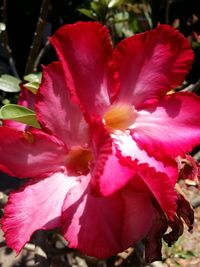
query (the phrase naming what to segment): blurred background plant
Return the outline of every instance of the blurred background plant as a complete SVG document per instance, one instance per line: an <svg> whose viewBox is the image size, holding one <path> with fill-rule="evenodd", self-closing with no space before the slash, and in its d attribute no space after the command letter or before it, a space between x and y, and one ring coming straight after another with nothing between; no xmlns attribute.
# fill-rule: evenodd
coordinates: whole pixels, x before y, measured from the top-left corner
<svg viewBox="0 0 200 267"><path fill-rule="evenodd" d="M56 59L55 53L49 43L48 38L62 25L79 21L99 21L107 26L111 34L113 45L114 45L124 38L155 28L158 23L165 23L171 25L176 28L187 37L194 51L195 59L191 70L182 86L173 90L192 91L200 95L200 0L92 0L70 0L19 0L15 1L11 0L0 0L0 104L17 103L20 88L19 84L23 82L29 90L34 91L38 88L40 81L41 64L46 65ZM17 266L80 266L84 267L91 266L151 266L144 263L140 245L135 250L131 249L126 253L122 253L106 261L100 261L86 257L73 250L68 249L64 240L56 233L45 233L45 239L37 245L28 244L19 258L15 259L12 252L6 247L2 237L0 244L3 248L0 254L0 266L4 267ZM196 234L192 244L189 248L182 245L187 243L188 235L171 249L164 248L164 261L150 265L155 267L164 266L200 266L200 261L196 260L200 255L200 251L197 245L200 240L200 236ZM9 193L11 189L18 187L20 182L16 179L11 179L3 174L1 174L0 187L0 204L1 214ZM199 203L199 192L197 186L188 188L182 182L181 187L188 196L191 202ZM196 220L197 224L195 231L199 231L200 217L199 204L195 206L196 210ZM196 160L199 160L199 147L193 151ZM33 263L32 257L35 257L37 264ZM178 261L183 257L185 261ZM37 243L40 239L36 238Z"/></svg>

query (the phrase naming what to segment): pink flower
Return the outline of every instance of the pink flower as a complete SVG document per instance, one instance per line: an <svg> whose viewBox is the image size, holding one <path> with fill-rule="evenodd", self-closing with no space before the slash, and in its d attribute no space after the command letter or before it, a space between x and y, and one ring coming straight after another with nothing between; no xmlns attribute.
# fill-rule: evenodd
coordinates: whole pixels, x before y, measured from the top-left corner
<svg viewBox="0 0 200 267"><path fill-rule="evenodd" d="M147 171L146 178L140 176L140 171L135 175L135 170L121 164L114 151L113 143L109 133L106 129L104 124L95 121L89 125L85 122L79 107L71 102L66 87L63 71L58 61L44 68L42 83L36 96L35 110L43 131L32 129L24 131L7 127L0 127L0 170L20 178L31 178L24 186L10 194L9 199L4 211L4 216L1 223L8 246L19 252L28 241L33 233L39 229L49 230L47 229L59 228L68 242L70 247L76 248L89 255L101 258L105 258L124 250L136 242L148 236L158 216L159 204L169 216L174 214L176 207L176 195L170 182L166 179L164 174L155 174L155 180L150 178L154 171L143 166L143 172ZM126 176L135 178L125 186L112 195L106 197L93 195L93 183L100 179L107 181L111 184L116 180L120 181ZM160 236L155 229L149 238L154 246ZM159 193L162 186L163 192Z"/></svg>
<svg viewBox="0 0 200 267"><path fill-rule="evenodd" d="M44 68L42 83L36 96L35 111L43 131L37 130L21 131L5 127L0 127L0 169L19 178L32 178L21 188L10 195L2 222L2 227L8 245L19 253L36 229L48 229L59 228L71 247L76 248L89 255L101 258L108 257L127 248L143 238L148 240L147 253L149 260L159 256L157 244L166 229L166 214L172 222L176 209L177 196L173 188L177 178L177 168L174 157L182 153L184 145L187 150L197 143L200 133L199 122L196 114L199 110L199 99L191 94L181 94L166 96L167 91L182 81L191 63L192 54L184 38L169 26L159 26L156 30L127 39L117 46L113 53L106 28L97 23L79 23L61 28L51 40L57 50L60 60ZM189 105L193 105L193 109L189 112ZM137 52L132 51L132 47L136 48ZM149 70L151 63L153 67Z"/></svg>
<svg viewBox="0 0 200 267"><path fill-rule="evenodd" d="M190 68L193 58L193 53L186 39L175 29L167 25L159 25L156 29L140 34L135 35L122 41L113 49L109 38L107 29L100 24L88 22L64 26L59 29L51 39L52 44L56 50L63 69L67 86L74 102L78 103L83 111L86 119L89 123L95 119L104 124L113 141L113 146L117 152L119 158L126 165L139 170L141 177L152 179L143 167L146 163L151 169L151 173L165 173L174 185L177 180L178 174L175 159L178 155L182 156L200 142L200 122L199 118L200 106L200 98L191 93L182 93L166 94L172 89L181 84ZM117 179L109 183L102 178L94 181L94 191L106 196L115 192L128 182L132 177L126 176L121 179Z"/></svg>

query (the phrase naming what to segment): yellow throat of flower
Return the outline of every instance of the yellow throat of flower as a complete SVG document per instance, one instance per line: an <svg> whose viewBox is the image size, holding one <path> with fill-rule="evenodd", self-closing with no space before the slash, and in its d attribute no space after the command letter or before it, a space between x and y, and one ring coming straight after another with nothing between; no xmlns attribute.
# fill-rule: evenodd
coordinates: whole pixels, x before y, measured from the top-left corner
<svg viewBox="0 0 200 267"><path fill-rule="evenodd" d="M119 103L111 106L105 114L104 117L104 122L107 128L111 131L119 130L124 131L130 127L135 121L136 117L136 112L133 106L128 105L128 104Z"/></svg>
<svg viewBox="0 0 200 267"><path fill-rule="evenodd" d="M90 150L77 147L78 148L72 148L68 154L67 156L66 163L67 168L69 173L69 175L76 175L74 176L81 175L86 175L89 171L89 163L92 159L92 153Z"/></svg>

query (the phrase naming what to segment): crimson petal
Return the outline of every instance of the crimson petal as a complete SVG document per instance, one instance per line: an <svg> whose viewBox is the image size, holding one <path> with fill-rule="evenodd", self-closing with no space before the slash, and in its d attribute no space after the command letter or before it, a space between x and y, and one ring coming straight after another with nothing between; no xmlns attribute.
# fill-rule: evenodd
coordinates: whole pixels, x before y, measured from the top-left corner
<svg viewBox="0 0 200 267"><path fill-rule="evenodd" d="M91 193L91 189L89 185L90 181L90 176L84 177L79 185L71 189L67 195L63 206L62 221L62 230L67 241L69 241L69 247L76 248L86 254L100 258L106 258L126 249L135 242L145 237L151 227L154 214L154 208L150 196L146 194L134 191L127 187L119 193L106 197L94 197ZM145 210L145 212L140 211Z"/></svg>
<svg viewBox="0 0 200 267"><path fill-rule="evenodd" d="M73 145L79 145L87 143L87 139L88 135L86 124L83 118L83 116L78 106L71 103L68 92L63 71L59 62L55 62L43 68L43 73L42 82L40 87L36 96L36 105L35 103L36 114L38 119L45 130L56 136L65 143L67 147L71 147Z"/></svg>
<svg viewBox="0 0 200 267"><path fill-rule="evenodd" d="M44 177L48 174L63 169L65 164L65 156L67 153L66 149L62 142L57 140L55 137L46 134L40 131L31 130L27 132L16 131L16 130L6 127L0 127L0 139L2 140L0 143L0 169L10 175L20 178Z"/></svg>
<svg viewBox="0 0 200 267"><path fill-rule="evenodd" d="M180 85L184 80L185 76L191 67L191 65L193 58L193 53L186 38L175 29L168 25L159 25L156 29L140 34L135 35L120 42L115 49L114 55L119 67L120 78L121 84L119 100L130 103L136 107L143 106L143 102L165 95L167 91Z"/></svg>
<svg viewBox="0 0 200 267"><path fill-rule="evenodd" d="M174 93L176 94L169 95L160 100L158 104L150 105L142 110L138 111L138 115L132 129L132 136L139 146L146 150L148 154L157 158L163 160L168 156L174 158L179 155L183 157L187 151L191 151L194 146L199 144L200 136L200 122L199 118L200 108L200 98L190 93Z"/></svg>
<svg viewBox="0 0 200 267"><path fill-rule="evenodd" d="M23 247L29 240L32 234L37 230L42 229L47 230L55 228L60 227L60 218L63 202L67 193L69 189L75 185L75 179L67 177L62 173L56 173L51 176L47 178L40 180L32 180L28 182L22 187L18 190L11 193L7 204L4 210L4 214L3 218L1 222L3 231L5 236L6 242L10 248L15 249L18 254Z"/></svg>
<svg viewBox="0 0 200 267"><path fill-rule="evenodd" d="M109 64L109 59L112 55L112 48L110 39L106 28L100 24L95 22L80 22L73 25L67 25L60 28L50 40L56 50L64 71L67 85L70 92L74 97L73 100L81 103L86 111L91 114L97 114L95 113L103 114L110 102L109 95L109 90L112 95L113 88L112 87L116 83L111 81L116 79L115 70L113 67L112 60ZM115 86L118 86L117 82Z"/></svg>

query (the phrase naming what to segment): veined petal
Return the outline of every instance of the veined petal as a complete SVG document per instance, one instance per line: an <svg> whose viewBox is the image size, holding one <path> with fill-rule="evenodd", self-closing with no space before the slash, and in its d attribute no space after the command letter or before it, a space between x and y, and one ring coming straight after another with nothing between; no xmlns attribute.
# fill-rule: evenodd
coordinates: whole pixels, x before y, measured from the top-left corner
<svg viewBox="0 0 200 267"><path fill-rule="evenodd" d="M148 153L141 147L135 142L129 134L120 134L122 135L118 135L114 136L114 141L116 148L118 152L118 156L121 162L122 165L124 161L125 166L129 161L130 163L130 167L133 168L140 168L140 165L147 164L150 168L154 168L156 172L159 172L164 173L168 176L170 180L173 185L177 182L178 176L178 167L176 161L172 159L167 159L167 161L163 160L163 161L158 160L152 156L148 155Z"/></svg>
<svg viewBox="0 0 200 267"><path fill-rule="evenodd" d="M152 200L152 196L149 192L142 190L135 189L131 181L121 192L121 196L124 202L124 222L122 236L122 241L124 248L134 244L135 242L140 241L145 238L150 229L152 225L155 214L155 207ZM140 212L144 210L146 212Z"/></svg>
<svg viewBox="0 0 200 267"><path fill-rule="evenodd" d="M70 92L76 101L80 102L86 111L93 114L103 114L110 102L109 97L109 87L114 84L109 80L115 79L114 69L112 66L108 67L108 60L112 53L112 48L110 39L106 28L100 24L95 22L80 22L73 25L67 25L60 28L50 40L56 50L64 71L67 85ZM110 91L112 91L111 87Z"/></svg>
<svg viewBox="0 0 200 267"><path fill-rule="evenodd" d="M86 123L83 118L83 116L78 106L72 103L69 98L69 93L66 86L65 79L63 71L59 62L54 62L48 66L43 68L43 76L41 86L40 86L36 95L36 106L35 104L36 114L38 119L45 130L58 137L69 147L73 145L84 145L88 140L88 133Z"/></svg>
<svg viewBox="0 0 200 267"><path fill-rule="evenodd" d="M4 126L15 129L15 130L24 131L27 127L27 125L23 123L18 122L13 120L4 120L3 122L3 126Z"/></svg>
<svg viewBox="0 0 200 267"><path fill-rule="evenodd" d="M133 188L137 191L146 192L150 192L157 201L164 212L172 219L176 209L176 204L177 196L175 192L174 187L178 177L178 170L176 162L171 160L170 164L156 160L155 158L151 157L143 150L138 147L134 140L131 140L131 136L122 135L115 139L115 143L119 152L118 154L121 164L128 166L135 169L135 173L136 173L130 182Z"/></svg>
<svg viewBox="0 0 200 267"><path fill-rule="evenodd" d="M29 90L24 87L23 83L20 84L21 90L21 92L19 96L18 105L20 105L28 108L32 110L36 109L35 108L35 95Z"/></svg>
<svg viewBox="0 0 200 267"><path fill-rule="evenodd" d="M119 100L133 104L136 107L142 106L144 102L165 95L165 93L171 89L176 87L182 83L191 66L193 58L193 53L186 38L175 29L168 25L159 25L156 29L140 34L135 35L120 42L115 49L114 55L119 67L120 78L121 84Z"/></svg>
<svg viewBox="0 0 200 267"><path fill-rule="evenodd" d="M99 258L106 258L111 256L126 249L135 242L145 237L151 226L154 209L152 205L151 199L148 195L141 193L132 191L128 188L119 193L106 197L94 197L91 193L89 184L90 176L82 179L82 182L77 186L71 189L67 195L63 205L62 222L62 230L67 241L69 241L69 246L73 248L77 248L85 254ZM145 212L140 211L145 210Z"/></svg>
<svg viewBox="0 0 200 267"><path fill-rule="evenodd" d="M112 194L126 185L130 180L133 176L135 172L135 168L130 168L124 164L121 164L119 157L117 155L117 150L116 150L109 132L108 132L103 123L99 121L91 125L91 137L93 144L94 163L91 167L91 175L92 177L91 182L93 189L93 193L96 195L102 195L106 196Z"/></svg>
<svg viewBox="0 0 200 267"><path fill-rule="evenodd" d="M23 132L19 131L6 127L0 127L0 169L10 175L15 176L19 178L40 177L44 177L49 173L55 172L63 168L65 159L65 155L68 153L65 147L62 142L58 141L55 137L48 135L40 131L34 131L32 130Z"/></svg>
<svg viewBox="0 0 200 267"><path fill-rule="evenodd" d="M4 214L3 218L1 222L7 245L11 248L16 250L18 254L24 246L29 240L31 236L36 230L41 229L47 230L55 228L60 227L61 219L61 211L62 207L66 194L76 183L74 178L72 176L71 178L67 177L62 173L56 173L51 176L47 178L39 180L31 180L18 190L14 191L10 194L8 202L4 210Z"/></svg>
<svg viewBox="0 0 200 267"><path fill-rule="evenodd" d="M134 139L142 148L146 150L148 154L160 159L170 156L174 158L179 155L184 156L185 152L191 151L195 145L199 144L200 138L200 122L199 118L200 108L200 98L190 93L175 93L160 100L158 105L152 105L138 112L138 115L133 126L132 135Z"/></svg>
<svg viewBox="0 0 200 267"><path fill-rule="evenodd" d="M173 220L174 215L176 211L177 205L177 195L175 191L174 186L171 182L169 178L163 173L157 173L154 168L151 168L146 164L142 165L138 169L138 173L139 185L142 186L142 180L157 201L160 206L162 209L171 220ZM135 186L135 182L133 178L132 182L133 186Z"/></svg>

